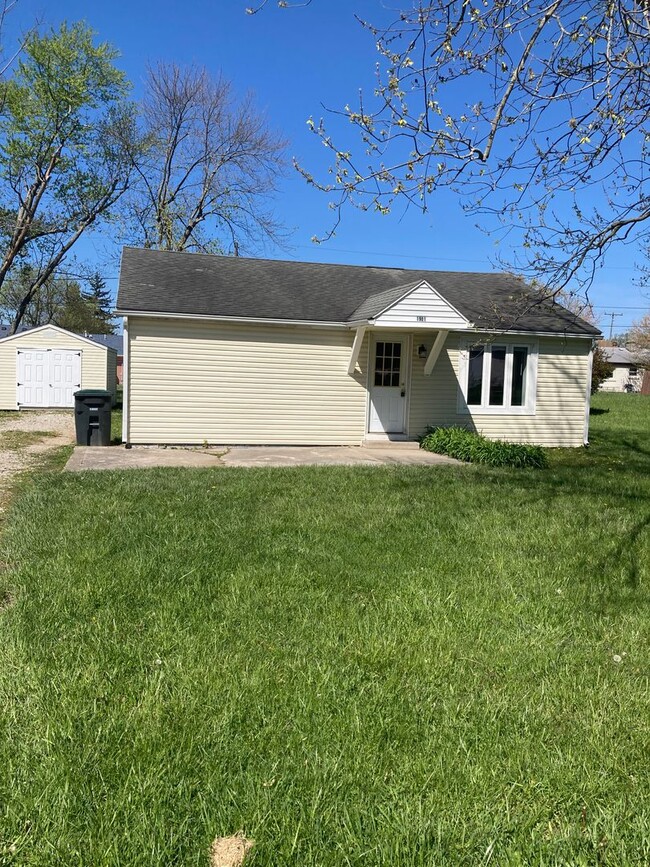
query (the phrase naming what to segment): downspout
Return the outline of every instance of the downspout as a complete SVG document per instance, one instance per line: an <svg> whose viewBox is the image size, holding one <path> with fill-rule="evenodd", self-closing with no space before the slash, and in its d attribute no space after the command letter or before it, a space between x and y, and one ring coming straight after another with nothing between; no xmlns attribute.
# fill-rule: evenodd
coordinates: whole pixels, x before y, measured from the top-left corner
<svg viewBox="0 0 650 867"><path fill-rule="evenodd" d="M130 378L129 357L129 344L128 317L124 315L123 336L123 405L122 409L123 413L122 424L122 440L126 448L132 447L129 440L129 382Z"/></svg>
<svg viewBox="0 0 650 867"><path fill-rule="evenodd" d="M589 430L590 414L591 392L593 368L593 359L596 342L594 339L592 342L588 358L587 384L586 393L586 399L584 433L583 443L585 447L589 447Z"/></svg>

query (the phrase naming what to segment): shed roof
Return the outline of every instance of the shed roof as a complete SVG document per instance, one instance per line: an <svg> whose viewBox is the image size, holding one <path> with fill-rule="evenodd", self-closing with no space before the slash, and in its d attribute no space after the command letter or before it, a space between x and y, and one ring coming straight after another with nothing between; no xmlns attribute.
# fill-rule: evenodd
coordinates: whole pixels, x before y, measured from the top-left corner
<svg viewBox="0 0 650 867"><path fill-rule="evenodd" d="M152 313L332 323L345 323L359 318L359 313L371 314L379 302L385 306L424 280L477 328L597 336L599 330L559 305L543 300L521 278L505 273L432 271L300 262L160 251L125 247L123 251L117 302L118 313Z"/></svg>
<svg viewBox="0 0 650 867"><path fill-rule="evenodd" d="M54 331L72 340L81 341L87 344L93 345L111 352L115 351L112 347L93 341L88 337L62 328L52 323L48 323L41 326L20 330L15 334L6 336L0 338L0 343L6 343L23 340L28 344L33 335L40 332L48 330Z"/></svg>

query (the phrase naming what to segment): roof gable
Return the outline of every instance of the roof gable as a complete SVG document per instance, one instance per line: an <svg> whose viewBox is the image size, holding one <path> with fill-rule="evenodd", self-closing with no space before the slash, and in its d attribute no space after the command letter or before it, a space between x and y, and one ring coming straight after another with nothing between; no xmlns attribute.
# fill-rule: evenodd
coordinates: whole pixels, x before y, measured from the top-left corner
<svg viewBox="0 0 650 867"><path fill-rule="evenodd" d="M418 281L395 287L386 290L369 296L361 304L349 317L349 321L353 322L373 319L394 304L414 290L421 283Z"/></svg>
<svg viewBox="0 0 650 867"><path fill-rule="evenodd" d="M378 326L396 327L449 329L460 328L465 329L471 326L469 320L461 314L426 281L421 281L407 288L399 298L373 314L374 324ZM387 300L388 293L381 293L383 303ZM380 296L374 296L378 301Z"/></svg>
<svg viewBox="0 0 650 867"><path fill-rule="evenodd" d="M1 343L13 341L19 338L29 341L32 335L41 333L49 330L57 334L63 335L68 338L108 350L109 347L95 342L81 335L71 332L51 323L28 329L0 339Z"/></svg>

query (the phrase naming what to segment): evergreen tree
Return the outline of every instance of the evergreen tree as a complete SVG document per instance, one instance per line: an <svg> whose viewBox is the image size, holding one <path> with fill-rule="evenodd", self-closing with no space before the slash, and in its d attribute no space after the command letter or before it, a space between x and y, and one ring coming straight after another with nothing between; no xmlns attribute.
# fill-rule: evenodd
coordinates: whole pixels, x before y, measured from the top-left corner
<svg viewBox="0 0 650 867"><path fill-rule="evenodd" d="M104 334L111 334L115 333L115 323L112 311L113 307L113 303L110 290L106 289L106 282L98 271L96 272L88 279L89 289L84 295L92 309L95 324L93 333Z"/></svg>
<svg viewBox="0 0 650 867"><path fill-rule="evenodd" d="M601 347L597 346L594 350L593 357L591 391L592 395L598 391L602 382L610 377L613 373L615 368L611 363L607 362L605 355Z"/></svg>

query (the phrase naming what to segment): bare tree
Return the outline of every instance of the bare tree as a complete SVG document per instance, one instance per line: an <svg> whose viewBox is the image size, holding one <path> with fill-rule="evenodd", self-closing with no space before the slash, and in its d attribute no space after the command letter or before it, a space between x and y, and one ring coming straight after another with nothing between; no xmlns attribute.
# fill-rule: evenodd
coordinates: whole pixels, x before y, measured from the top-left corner
<svg viewBox="0 0 650 867"><path fill-rule="evenodd" d="M634 322L627 335L627 342L632 349L644 352L650 361L650 312L647 312L639 319Z"/></svg>
<svg viewBox="0 0 650 867"><path fill-rule="evenodd" d="M145 156L135 161L141 183L127 202L134 238L147 247L170 250L237 251L242 243L257 247L262 239L278 240L281 230L269 209L269 201L281 173L286 142L271 130L264 115L256 108L250 94L238 103L234 100L230 83L221 78L214 80L204 68L182 68L174 64L161 64L149 70L142 110L144 133L150 145Z"/></svg>
<svg viewBox="0 0 650 867"><path fill-rule="evenodd" d="M339 218L345 205L387 213L399 199L426 211L434 191L447 186L456 192L469 213L478 215L483 226L500 219L504 236L510 233L521 253L509 265L527 276L535 276L554 291L580 280L586 286L612 243L633 244L647 252L650 236L650 200L646 170L650 135L650 6L646 0L609 0L599 3L576 0L417 0L379 12L387 22L378 25L358 19L372 38L379 55L376 90L338 113L349 121L357 135L351 141L338 129L336 142L323 121L311 121L313 131L332 154L330 173L325 181L299 167L307 181L328 193ZM279 6L293 6L292 0L281 0ZM253 14L268 2L259 0Z"/></svg>

